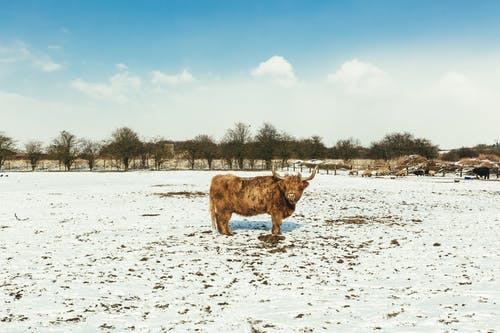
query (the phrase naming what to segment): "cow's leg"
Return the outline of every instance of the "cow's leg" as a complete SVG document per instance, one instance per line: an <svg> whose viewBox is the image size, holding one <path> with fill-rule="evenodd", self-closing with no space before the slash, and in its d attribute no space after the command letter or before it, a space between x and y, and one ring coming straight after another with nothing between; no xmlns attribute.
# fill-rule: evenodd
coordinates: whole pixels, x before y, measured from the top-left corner
<svg viewBox="0 0 500 333"><path fill-rule="evenodd" d="M223 234L223 227L222 218L220 213L217 213L216 216L216 223L217 231L221 234Z"/></svg>
<svg viewBox="0 0 500 333"><path fill-rule="evenodd" d="M219 220L218 220L220 224L218 225L220 233L226 235L232 235L234 234L230 228L229 225L229 221L231 217L232 213L230 212L225 212L221 214L219 214Z"/></svg>
<svg viewBox="0 0 500 333"><path fill-rule="evenodd" d="M273 214L272 217L272 234L278 235L281 234L281 230L282 218L281 216L277 214Z"/></svg>
<svg viewBox="0 0 500 333"><path fill-rule="evenodd" d="M217 207L215 214L214 212L217 230L220 234L224 234L224 212L222 209L218 209Z"/></svg>
<svg viewBox="0 0 500 333"><path fill-rule="evenodd" d="M225 234L230 236L234 235L234 233L231 229L229 225L230 217L231 219L231 214L229 214L225 223L225 229L226 233Z"/></svg>

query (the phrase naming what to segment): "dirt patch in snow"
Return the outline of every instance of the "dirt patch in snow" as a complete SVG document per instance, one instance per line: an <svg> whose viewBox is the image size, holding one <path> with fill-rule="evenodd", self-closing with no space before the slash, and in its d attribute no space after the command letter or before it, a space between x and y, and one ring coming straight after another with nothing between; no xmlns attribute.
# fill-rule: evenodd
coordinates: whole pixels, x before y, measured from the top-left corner
<svg viewBox="0 0 500 333"><path fill-rule="evenodd" d="M289 243L287 244L283 244L284 239L285 241L285 236L279 235L267 234L263 234L257 237L262 242L256 247L259 248L268 249L270 253L282 253L287 252L287 249L291 249L295 248L294 242Z"/></svg>
<svg viewBox="0 0 500 333"><path fill-rule="evenodd" d="M363 216L357 215L355 216L349 216L343 217L336 219L327 219L323 222L328 225L359 225L377 223L375 224L396 225L404 225L409 223L402 218L398 216L391 215L383 216ZM415 223L423 221L419 219L412 219L408 221L411 222Z"/></svg>
<svg viewBox="0 0 500 333"><path fill-rule="evenodd" d="M367 217L359 216L353 216L349 217L343 217L338 219L332 220L334 219L329 219L325 220L325 223L330 224L365 224L369 222L369 220Z"/></svg>
<svg viewBox="0 0 500 333"><path fill-rule="evenodd" d="M264 235L262 235L258 236L258 239L265 243L270 244L276 244L284 240L285 240L285 236L280 235L266 234Z"/></svg>
<svg viewBox="0 0 500 333"><path fill-rule="evenodd" d="M152 187L167 187L182 186L184 187L189 186L193 186L193 184L155 184L157 185L152 185Z"/></svg>
<svg viewBox="0 0 500 333"><path fill-rule="evenodd" d="M172 192L156 193L154 194L160 196L161 198L174 197L189 197L187 198L196 197L202 197L207 195L207 193L199 191L192 191L194 192L186 191L175 191L177 192Z"/></svg>

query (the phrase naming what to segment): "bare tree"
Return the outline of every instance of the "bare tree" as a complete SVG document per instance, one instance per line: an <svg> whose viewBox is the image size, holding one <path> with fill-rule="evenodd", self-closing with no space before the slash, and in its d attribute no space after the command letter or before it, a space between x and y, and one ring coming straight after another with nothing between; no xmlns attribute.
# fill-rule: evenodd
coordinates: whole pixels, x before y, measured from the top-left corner
<svg viewBox="0 0 500 333"><path fill-rule="evenodd" d="M264 123L262 127L258 131L255 137L255 141L257 142L257 153L259 158L265 161L266 165L266 169L270 169L272 160L276 154L277 147L280 137L278 130L270 123Z"/></svg>
<svg viewBox="0 0 500 333"><path fill-rule="evenodd" d="M1 168L6 160L11 156L15 154L15 144L13 139L5 135L0 132L0 168Z"/></svg>
<svg viewBox="0 0 500 333"><path fill-rule="evenodd" d="M433 145L431 141L427 139L421 138L416 138L413 143L414 144L414 148L413 149L415 153L423 156L429 159L437 158L439 155L439 148L437 145Z"/></svg>
<svg viewBox="0 0 500 333"><path fill-rule="evenodd" d="M103 141L99 156L103 161L103 168L106 169L106 164L108 161L108 166L112 166L115 156L113 152L112 151L112 147L109 141Z"/></svg>
<svg viewBox="0 0 500 333"><path fill-rule="evenodd" d="M219 145L221 154L221 156L224 160L226 162L227 166L229 169L233 169L233 162L236 154L235 153L236 149L235 148L235 143L230 141L229 142L227 138L224 138Z"/></svg>
<svg viewBox="0 0 500 333"><path fill-rule="evenodd" d="M217 145L211 136L204 134L195 137L194 141L199 144L199 157L206 160L210 171L212 168L212 164L214 159L218 157L219 154Z"/></svg>
<svg viewBox="0 0 500 333"><path fill-rule="evenodd" d="M94 170L95 162L100 153L103 146L101 143L87 139L82 139L80 143L81 146L80 151L80 156L81 158L86 160L88 164L90 171Z"/></svg>
<svg viewBox="0 0 500 333"><path fill-rule="evenodd" d="M325 157L326 153L326 148L324 145L320 136L313 136L306 139L302 139L297 142L296 151L296 155L301 159L321 159Z"/></svg>
<svg viewBox="0 0 500 333"><path fill-rule="evenodd" d="M43 154L43 146L42 142L38 141L30 141L25 145L26 155L27 158L30 163L33 172L35 170L39 162L42 158Z"/></svg>
<svg viewBox="0 0 500 333"><path fill-rule="evenodd" d="M125 171L128 171L130 162L131 160L139 155L142 144L136 132L127 127L122 127L114 131L112 135L112 140L108 147L110 151L116 158L120 159L124 166Z"/></svg>
<svg viewBox="0 0 500 333"><path fill-rule="evenodd" d="M228 129L222 142L228 143L227 147L231 147L231 149L240 169L243 169L244 164L244 160L246 156L245 148L247 143L251 140L250 126L249 125L239 122L238 121L232 129Z"/></svg>
<svg viewBox="0 0 500 333"><path fill-rule="evenodd" d="M332 149L333 157L342 159L344 162L346 164L358 155L360 144L359 140L352 138L344 139L338 141Z"/></svg>
<svg viewBox="0 0 500 333"><path fill-rule="evenodd" d="M296 145L296 140L290 135L284 132L280 134L278 145L277 143L276 155L281 161L281 167L283 168L287 160L291 158L293 153L294 146Z"/></svg>
<svg viewBox="0 0 500 333"><path fill-rule="evenodd" d="M479 156L479 153L472 148L465 147L461 147L461 148L451 150L441 156L443 160L450 161L458 161L463 158L474 158Z"/></svg>
<svg viewBox="0 0 500 333"><path fill-rule="evenodd" d="M64 165L66 171L69 171L78 154L78 149L76 136L66 131L62 131L58 137L54 139L52 143L49 147L49 154L53 156L57 160Z"/></svg>
<svg viewBox="0 0 500 333"><path fill-rule="evenodd" d="M139 150L140 164L140 168L145 169L149 168L149 159L150 159L152 155L152 151L153 147L151 142L147 142L143 140L142 139L141 145Z"/></svg>
<svg viewBox="0 0 500 333"><path fill-rule="evenodd" d="M194 139L190 139L192 140L187 140L179 144L179 150L183 152L184 157L189 161L190 167L192 169L194 169L196 159L199 159L201 155L201 149L200 142Z"/></svg>
<svg viewBox="0 0 500 333"><path fill-rule="evenodd" d="M245 153L245 157L249 164L250 168L251 169L255 169L255 166L256 162L259 158L259 144L256 140L251 140L245 144L245 150L244 148Z"/></svg>
<svg viewBox="0 0 500 333"><path fill-rule="evenodd" d="M168 142L167 140L161 137L155 137L149 143L151 156L153 157L155 165L155 169L158 170L160 169L162 164L168 159L173 157L173 144Z"/></svg>
<svg viewBox="0 0 500 333"><path fill-rule="evenodd" d="M427 139L415 139L413 135L407 132L402 133L394 133L386 135L382 140L371 144L369 153L372 158L389 160L390 159L406 155L415 154L420 154L427 158L434 158L438 156L438 147L434 145Z"/></svg>
<svg viewBox="0 0 500 333"><path fill-rule="evenodd" d="M314 135L311 138L311 157L321 159L325 157L326 153L326 148L323 142L322 136Z"/></svg>

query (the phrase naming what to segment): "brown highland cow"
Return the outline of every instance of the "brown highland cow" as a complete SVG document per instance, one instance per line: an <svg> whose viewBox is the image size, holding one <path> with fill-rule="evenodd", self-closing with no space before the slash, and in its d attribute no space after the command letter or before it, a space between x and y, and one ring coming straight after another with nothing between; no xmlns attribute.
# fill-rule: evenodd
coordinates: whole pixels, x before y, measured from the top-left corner
<svg viewBox="0 0 500 333"><path fill-rule="evenodd" d="M281 176L275 171L273 165L272 176L263 176L247 178L242 178L231 174L214 176L212 180L210 190L210 212L212 220L212 227L217 229L221 234L230 235L234 235L229 226L229 221L233 212L243 216L251 216L266 213L271 215L272 221L272 234L281 234L281 229L282 220L292 215L295 210L297 203L301 197L304 189L309 185L308 181L314 178L318 170L319 166L314 169L310 176L305 178L300 175L291 175Z"/></svg>

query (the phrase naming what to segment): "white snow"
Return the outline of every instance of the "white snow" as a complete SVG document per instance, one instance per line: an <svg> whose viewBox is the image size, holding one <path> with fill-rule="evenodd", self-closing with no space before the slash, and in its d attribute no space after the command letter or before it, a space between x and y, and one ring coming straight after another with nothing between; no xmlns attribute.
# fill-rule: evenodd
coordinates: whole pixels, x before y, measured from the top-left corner
<svg viewBox="0 0 500 333"><path fill-rule="evenodd" d="M453 179L437 177L410 177L402 179L385 179L318 174L305 192L295 213L283 225L285 239L275 245L257 237L270 234L270 216L264 215L248 218L233 215L231 226L237 235L228 237L211 232L207 194L211 178L216 172L175 171L167 172L93 173L12 173L0 178L0 332L409 332L497 332L500 325L500 181L463 181L454 184ZM269 173L236 173L247 176Z"/></svg>

